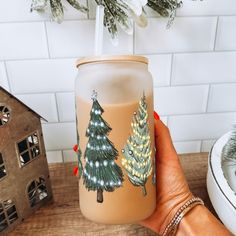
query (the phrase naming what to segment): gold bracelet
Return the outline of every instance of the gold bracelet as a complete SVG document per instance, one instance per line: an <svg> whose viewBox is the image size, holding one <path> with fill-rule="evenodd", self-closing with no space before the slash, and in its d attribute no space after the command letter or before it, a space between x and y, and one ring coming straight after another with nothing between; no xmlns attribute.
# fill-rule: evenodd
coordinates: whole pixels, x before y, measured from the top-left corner
<svg viewBox="0 0 236 236"><path fill-rule="evenodd" d="M174 216L170 223L167 225L162 236L167 236L169 233L171 236L175 235L176 232L179 224L183 217L192 209L196 206L199 205L204 205L204 203L201 198L196 197L194 197L188 201L181 207L180 208Z"/></svg>

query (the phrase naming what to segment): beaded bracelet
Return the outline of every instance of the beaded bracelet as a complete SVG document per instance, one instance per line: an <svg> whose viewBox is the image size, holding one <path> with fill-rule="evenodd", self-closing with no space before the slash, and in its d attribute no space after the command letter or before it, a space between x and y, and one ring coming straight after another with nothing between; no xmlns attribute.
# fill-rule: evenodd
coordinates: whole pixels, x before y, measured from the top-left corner
<svg viewBox="0 0 236 236"><path fill-rule="evenodd" d="M162 236L167 236L169 233L171 236L175 235L176 232L179 224L183 217L192 209L196 206L199 205L204 205L204 203L201 198L196 197L194 197L188 201L181 207L180 208L174 216L170 223L167 225Z"/></svg>

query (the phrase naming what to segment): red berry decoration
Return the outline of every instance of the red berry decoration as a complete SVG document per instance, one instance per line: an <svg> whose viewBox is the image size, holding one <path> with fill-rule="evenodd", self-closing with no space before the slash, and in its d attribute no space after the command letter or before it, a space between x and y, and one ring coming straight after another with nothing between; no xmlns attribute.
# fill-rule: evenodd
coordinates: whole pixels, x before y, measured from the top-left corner
<svg viewBox="0 0 236 236"><path fill-rule="evenodd" d="M76 145L78 144L74 145L73 150L76 152L78 152L78 145Z"/></svg>
<svg viewBox="0 0 236 236"><path fill-rule="evenodd" d="M74 167L73 172L74 176L78 176L78 167L76 167L78 166Z"/></svg>

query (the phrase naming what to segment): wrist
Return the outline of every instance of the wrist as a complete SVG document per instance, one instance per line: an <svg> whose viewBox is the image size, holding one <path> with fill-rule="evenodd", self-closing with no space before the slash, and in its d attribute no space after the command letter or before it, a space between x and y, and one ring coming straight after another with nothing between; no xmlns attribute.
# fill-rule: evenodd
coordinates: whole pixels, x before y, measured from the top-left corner
<svg viewBox="0 0 236 236"><path fill-rule="evenodd" d="M177 196L169 201L167 206L166 207L166 212L167 210L166 216L164 219L163 223L161 225L159 232L161 232L162 235L167 226L173 219L178 211L183 205L194 197L192 193L190 191L183 194L181 196Z"/></svg>
<svg viewBox="0 0 236 236"><path fill-rule="evenodd" d="M183 218L179 225L178 230L176 236L200 236L198 235L210 236L214 235L215 236L232 236L232 235L218 219L212 215L212 214L205 206L199 205L198 205Z"/></svg>
<svg viewBox="0 0 236 236"><path fill-rule="evenodd" d="M201 220L204 222L207 222L208 220L208 216L205 212L205 206L201 205L199 205L194 208L187 214L186 215L182 220L179 225L178 230L176 236L194 235L196 235L197 231L196 230L198 229L193 229L194 221L196 220L196 216L201 216Z"/></svg>

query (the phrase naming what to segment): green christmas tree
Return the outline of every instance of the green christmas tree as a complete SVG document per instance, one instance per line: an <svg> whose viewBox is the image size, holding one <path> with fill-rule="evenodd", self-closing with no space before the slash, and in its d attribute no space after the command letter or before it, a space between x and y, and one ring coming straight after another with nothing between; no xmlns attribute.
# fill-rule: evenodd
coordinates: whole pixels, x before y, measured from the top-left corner
<svg viewBox="0 0 236 236"><path fill-rule="evenodd" d="M123 178L123 173L120 167L115 163L116 158L117 160L118 152L111 141L107 137L109 133L112 129L105 120L101 116L104 111L100 105L97 99L97 93L94 91L92 98L93 102L92 107L90 114L90 119L88 127L86 132L86 136L89 137L84 156L85 158L85 165L83 173L84 184L88 190L97 191L97 202L102 203L103 201L103 192L104 190L109 192L113 191L117 188L122 186Z"/></svg>
<svg viewBox="0 0 236 236"><path fill-rule="evenodd" d="M82 152L80 146L80 139L78 131L78 127L77 128L77 147L73 150L76 152L78 161L78 177L81 178L83 171L83 167L81 159L82 155ZM78 126L78 121L76 116L76 125Z"/></svg>
<svg viewBox="0 0 236 236"><path fill-rule="evenodd" d="M143 194L145 197L147 193L145 185L149 176L151 175L152 171L152 158L151 143L149 131L148 120L147 105L145 96L144 94L139 103L138 112L134 112L134 113L131 125L133 134L129 136L126 144L122 152L124 156L122 159L122 164L126 170L130 181L133 185L142 187Z"/></svg>

